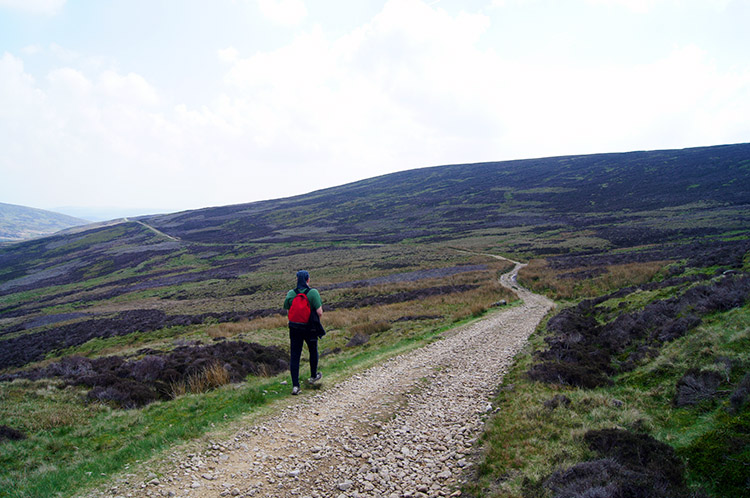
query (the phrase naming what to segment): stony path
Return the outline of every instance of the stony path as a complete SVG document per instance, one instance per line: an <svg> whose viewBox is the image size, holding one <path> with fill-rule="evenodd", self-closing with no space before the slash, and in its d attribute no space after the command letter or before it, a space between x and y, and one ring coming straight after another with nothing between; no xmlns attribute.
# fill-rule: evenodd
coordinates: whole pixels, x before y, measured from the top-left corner
<svg viewBox="0 0 750 498"><path fill-rule="evenodd" d="M472 445L482 430L484 418L492 408L488 401L516 354L553 304L545 298L519 288L514 284L519 265L503 277L502 282L515 290L524 301L523 305L492 313L487 318L447 333L445 338L424 347L391 359L318 394L307 391L279 414L225 441L211 443L202 453L176 459L167 473L146 483L118 483L98 496L248 497L422 497L457 496L461 475L471 464Z"/></svg>

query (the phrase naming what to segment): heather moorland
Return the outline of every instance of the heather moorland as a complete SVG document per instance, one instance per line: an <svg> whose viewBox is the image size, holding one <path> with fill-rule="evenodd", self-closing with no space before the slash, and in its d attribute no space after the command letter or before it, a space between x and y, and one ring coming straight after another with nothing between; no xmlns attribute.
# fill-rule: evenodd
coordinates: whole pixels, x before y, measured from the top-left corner
<svg viewBox="0 0 750 498"><path fill-rule="evenodd" d="M326 335L320 344L328 382L334 383L394 355L437 340L444 331L516 304L517 297L497 280L513 266L494 255L528 263L519 273L519 284L556 301L556 310L542 323L497 389L461 493L469 496L750 496L750 410L750 144L690 149L591 155L425 168L387 175L291 198L122 220L0 247L0 496L73 496L101 484L173 449L278 409L288 402L288 338L281 303L297 269L309 269L324 300Z"/></svg>

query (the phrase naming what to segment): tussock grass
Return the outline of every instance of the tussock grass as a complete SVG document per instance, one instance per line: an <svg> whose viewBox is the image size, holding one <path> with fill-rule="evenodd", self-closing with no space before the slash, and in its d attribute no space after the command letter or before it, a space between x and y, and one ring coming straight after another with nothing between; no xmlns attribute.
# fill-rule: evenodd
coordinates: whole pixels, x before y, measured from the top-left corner
<svg viewBox="0 0 750 498"><path fill-rule="evenodd" d="M283 328L287 326L287 317L280 315L271 315L273 316L260 317L249 320L241 320L237 322L225 322L210 325L205 331L206 335L210 338L232 338L244 334L251 334L262 331L274 330Z"/></svg>
<svg viewBox="0 0 750 498"><path fill-rule="evenodd" d="M518 279L521 284L535 292L542 293L556 300L569 300L596 297L630 285L639 285L650 281L669 265L670 261L652 261L641 263L633 263L610 265L602 267L597 267L554 269L550 267L547 260L541 259L532 259L528 265L520 270ZM592 270L595 272L593 277L588 275Z"/></svg>
<svg viewBox="0 0 750 498"><path fill-rule="evenodd" d="M388 321L382 320L376 320L378 321L364 323L353 326L350 329L351 332L365 334L370 335L384 332L390 329L391 325Z"/></svg>
<svg viewBox="0 0 750 498"><path fill-rule="evenodd" d="M209 326L206 330L206 335L212 339L223 338L231 338L248 330L248 320L244 320L237 323L222 323Z"/></svg>
<svg viewBox="0 0 750 498"><path fill-rule="evenodd" d="M341 309L324 313L323 321L324 325L327 329L344 329L356 324L370 322L372 311L370 310L354 309ZM381 316L386 316L386 310L380 309Z"/></svg>
<svg viewBox="0 0 750 498"><path fill-rule="evenodd" d="M190 393L196 394L201 393L229 384L230 380L230 376L226 369L216 361L199 372L189 376L186 380L178 382L171 383L170 388L171 394L173 398Z"/></svg>

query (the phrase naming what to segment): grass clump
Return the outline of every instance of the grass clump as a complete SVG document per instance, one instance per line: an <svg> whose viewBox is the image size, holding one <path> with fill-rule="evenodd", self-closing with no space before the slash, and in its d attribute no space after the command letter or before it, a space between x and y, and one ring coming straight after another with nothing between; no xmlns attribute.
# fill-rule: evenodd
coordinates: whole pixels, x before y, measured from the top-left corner
<svg viewBox="0 0 750 498"><path fill-rule="evenodd" d="M359 324L351 327L350 331L356 334L362 334L369 335L381 333L386 331L390 329L391 325L388 321L382 320L375 320L375 321Z"/></svg>
<svg viewBox="0 0 750 498"><path fill-rule="evenodd" d="M539 259L533 259L519 273L519 283L536 292L543 293L556 300L571 300L596 297L630 285L638 285L651 281L668 265L669 261L653 261L632 263L610 264L603 264L590 266L568 267L554 267L549 260Z"/></svg>
<svg viewBox="0 0 750 498"><path fill-rule="evenodd" d="M687 446L680 449L679 455L686 461L695 479L706 483L719 496L734 496L739 497L748 495L748 467L750 463L750 410L745 409L740 415L730 417L724 416L719 418L714 427L697 438Z"/></svg>
<svg viewBox="0 0 750 498"><path fill-rule="evenodd" d="M170 385L171 396L174 398L190 393L197 394L209 391L228 384L231 380L230 374L225 367L217 362L214 362L209 365L200 371L190 375L183 380L172 382Z"/></svg>

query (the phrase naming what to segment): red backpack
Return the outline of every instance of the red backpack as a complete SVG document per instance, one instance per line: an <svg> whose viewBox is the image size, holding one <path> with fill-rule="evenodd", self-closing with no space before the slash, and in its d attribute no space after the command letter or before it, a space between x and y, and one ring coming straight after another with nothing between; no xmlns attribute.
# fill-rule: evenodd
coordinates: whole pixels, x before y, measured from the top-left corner
<svg viewBox="0 0 750 498"><path fill-rule="evenodd" d="M311 314L311 307L307 296L308 288L294 297L288 312L288 319L290 323L303 324L307 325Z"/></svg>

